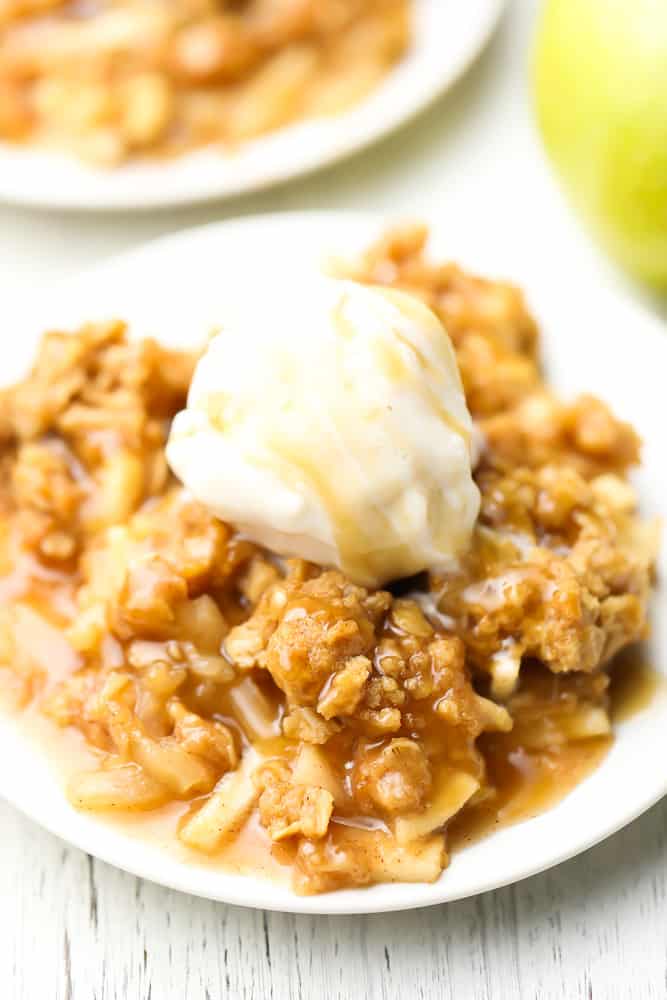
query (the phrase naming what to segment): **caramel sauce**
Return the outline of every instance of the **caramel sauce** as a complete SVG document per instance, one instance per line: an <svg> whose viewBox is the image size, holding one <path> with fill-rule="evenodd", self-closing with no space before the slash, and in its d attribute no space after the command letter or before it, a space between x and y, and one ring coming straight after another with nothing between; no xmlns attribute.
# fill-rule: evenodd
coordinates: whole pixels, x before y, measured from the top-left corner
<svg viewBox="0 0 667 1000"><path fill-rule="evenodd" d="M442 335L442 325L433 312L420 300L393 288L377 287L376 289L405 316L412 320L417 327L430 330L441 346L446 345L446 339ZM429 398L429 402L444 423L456 434L462 437L466 444L470 444L471 432L462 424L443 406L437 393L432 390L426 377L419 380L415 379L407 365L401 362L398 368L399 374L396 380L411 378L416 391L425 391ZM434 371L434 367L428 358L413 341L395 329L394 334L397 340L415 357L424 376ZM452 349L452 365L456 365Z"/></svg>
<svg viewBox="0 0 667 1000"><path fill-rule="evenodd" d="M200 805L198 801L194 803L173 802L152 811L121 814L111 813L104 817L104 822L114 827L120 832L154 845L175 861L192 866L269 880L289 887L292 871L292 858L287 852L276 849L266 831L262 826L256 811L252 812L239 831L218 850L209 854L189 848L178 837L178 830L194 807Z"/></svg>
<svg viewBox="0 0 667 1000"><path fill-rule="evenodd" d="M488 781L493 790L488 798L463 810L448 827L448 847L455 852L502 828L532 818L554 807L602 763L613 742L613 735L577 741L538 752L529 750L518 742L514 733L484 734L477 743L486 761ZM660 693L667 693L667 678L650 666L636 647L619 654L610 669L609 704L611 720L615 723L627 720L646 710Z"/></svg>
<svg viewBox="0 0 667 1000"><path fill-rule="evenodd" d="M277 436L269 442L274 460L281 463L287 483L296 470L304 483L318 496L329 516L341 561L360 583L373 586L378 578L387 578L387 567L394 567L398 561L409 563L409 548L405 545L398 545L381 550L374 550L372 541L359 518L355 504L346 496L341 486L340 477L336 478L335 472L337 465L334 460L325 463L308 453L301 443L294 444ZM394 535L387 515L378 508L375 515L385 523L388 537Z"/></svg>
<svg viewBox="0 0 667 1000"><path fill-rule="evenodd" d="M521 709L513 712L516 724L513 732L483 734L476 743L487 768L482 799L462 811L447 827L448 849L455 852L504 827L526 820L551 809L602 763L612 743L613 736L603 736L532 750L521 743ZM178 830L187 815L200 804L197 800L189 802L178 801L144 812L102 812L97 815L120 832L150 842L179 862L267 878L288 885L291 877L292 854L289 845L274 845L253 811L238 835L210 856L189 848L178 839ZM75 672L81 664L52 617L53 626L42 621L37 629L30 621L30 604L44 616L44 602L25 598L17 607L26 617L21 647L46 681L43 687L21 713L21 728L29 739L39 745L64 788L75 773L98 768L101 754L74 728L61 729L40 713L40 695L47 693L54 681ZM655 698L667 690L667 679L649 666L636 647L619 656L610 671L608 697L612 721L624 721L646 710ZM259 732L242 732L236 719L233 692L245 682L231 686L222 703L216 701L217 717L233 725L243 745L252 740L268 756L285 754L287 742L278 733L284 698L266 676L259 678L275 736L262 740ZM522 690L529 690L548 707L560 683L566 692L568 684L540 667L522 671ZM327 754L342 774L353 752L354 726L330 740ZM360 817L343 802L338 804L333 821L366 828L369 817ZM11 593L29 588L30 574L25 579L0 581ZM436 726L431 734L421 734L432 750L438 749L439 731ZM316 598L302 612L309 615L318 610ZM212 715L213 705L198 704L194 706ZM47 581L57 590L62 580ZM465 747L459 748L460 757L467 756ZM190 698L196 701L200 696L193 691Z"/></svg>
<svg viewBox="0 0 667 1000"><path fill-rule="evenodd" d="M555 806L585 778L601 764L612 744L612 737L603 737L567 744L554 750L537 753L529 751L511 739L511 733L480 737L479 745L487 764L487 776L494 790L488 799L463 810L448 827L448 848L454 852L502 828L532 818Z"/></svg>
<svg viewBox="0 0 667 1000"><path fill-rule="evenodd" d="M611 682L609 690L611 719L616 723L629 719L645 711L658 696L667 693L667 678L648 664L644 658L641 649L634 648L623 652L616 658L611 675Z"/></svg>
<svg viewBox="0 0 667 1000"><path fill-rule="evenodd" d="M263 878L289 885L291 874L291 859L274 850L270 838L260 823L256 811L251 814L238 833L218 851L208 854L191 849L178 839L178 831L185 818L201 804L201 800L172 801L160 807L145 811L129 811L104 810L88 814L121 834L149 843L176 861L190 865ZM102 755L87 742L81 732L73 727L62 729L42 714L34 703L21 714L21 731L29 741L37 745L49 763L56 781L66 790L69 779L79 772L98 769Z"/></svg>

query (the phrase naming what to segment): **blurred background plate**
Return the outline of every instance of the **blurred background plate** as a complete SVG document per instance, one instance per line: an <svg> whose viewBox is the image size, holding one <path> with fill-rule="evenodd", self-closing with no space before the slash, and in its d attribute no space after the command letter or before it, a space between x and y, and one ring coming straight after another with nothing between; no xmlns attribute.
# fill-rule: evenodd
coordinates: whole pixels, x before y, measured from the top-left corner
<svg viewBox="0 0 667 1000"><path fill-rule="evenodd" d="M498 20L506 0L415 0L414 42L408 54L366 100L340 116L295 124L248 143L232 155L208 148L175 159L124 165L111 170L90 167L62 154L0 144L0 201L43 207L104 210L164 207L235 195L263 188L324 166L365 147L411 118L456 81L483 47Z"/></svg>

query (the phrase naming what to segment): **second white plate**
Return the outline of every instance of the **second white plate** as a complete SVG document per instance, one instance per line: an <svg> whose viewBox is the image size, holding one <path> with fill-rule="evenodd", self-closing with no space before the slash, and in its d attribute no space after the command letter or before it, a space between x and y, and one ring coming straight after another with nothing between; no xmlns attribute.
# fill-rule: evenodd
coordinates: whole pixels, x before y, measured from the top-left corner
<svg viewBox="0 0 667 1000"><path fill-rule="evenodd" d="M169 160L124 165L111 170L89 167L66 155L0 144L0 200L40 207L111 210L163 207L231 196L263 188L324 166L369 145L415 115L462 74L486 42L496 23L506 0L465 0L464 4L442 0L415 0L414 42L409 53L366 100L339 116L295 124L246 144L233 154L210 148Z"/></svg>

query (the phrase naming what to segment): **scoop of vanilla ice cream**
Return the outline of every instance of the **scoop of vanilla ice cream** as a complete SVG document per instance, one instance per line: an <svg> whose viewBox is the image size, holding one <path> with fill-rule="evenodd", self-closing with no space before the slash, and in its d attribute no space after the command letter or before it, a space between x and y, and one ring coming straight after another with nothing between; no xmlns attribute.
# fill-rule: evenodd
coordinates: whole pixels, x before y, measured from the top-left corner
<svg viewBox="0 0 667 1000"><path fill-rule="evenodd" d="M212 341L196 368L185 410L175 417L167 448L168 462L189 491L216 515L233 524L249 538L279 554L339 567L354 581L372 587L428 569L447 570L468 544L479 507L479 495L471 473L472 426L451 341L436 316L421 301L401 292L321 276L293 288L262 289Z"/></svg>

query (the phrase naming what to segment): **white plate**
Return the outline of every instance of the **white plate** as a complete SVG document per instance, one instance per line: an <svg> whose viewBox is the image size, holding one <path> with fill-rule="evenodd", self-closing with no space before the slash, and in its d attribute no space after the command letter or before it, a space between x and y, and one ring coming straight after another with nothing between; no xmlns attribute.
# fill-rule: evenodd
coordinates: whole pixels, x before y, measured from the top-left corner
<svg viewBox="0 0 667 1000"><path fill-rule="evenodd" d="M619 725L614 746L602 766L550 812L501 831L458 854L437 884L388 885L305 898L270 883L183 863L156 846L138 841L67 805L56 772L12 723L0 724L0 758L13 763L0 769L0 793L39 823L71 843L125 870L177 889L223 901L276 910L316 913L374 912L422 906L460 898L518 880L569 858L627 824L667 792L667 696L661 694L640 714ZM15 315L2 317L4 330L12 330L11 340L3 341L2 378L18 377L34 352L39 332L46 327L120 315L130 320L135 334L156 334L174 344L195 341L220 320L223 300L243 287L248 267L258 276L253 293L261 294L261 268L278 260L318 262L332 253L344 254L368 244L387 224L376 217L339 214L286 214L238 220L184 232L133 251L47 293ZM637 479L645 512L653 515L666 509L664 373L667 369L667 342L661 324L639 306L614 292L593 286L575 269L569 274L566 261L543 258L533 246L509 239L506 229L490 227L487 232L448 217L433 234L434 253L485 273L509 277L522 284L542 325L549 378L565 396L587 389L610 401L621 416L632 421L645 437L644 466ZM651 659L656 668L666 669L667 619L663 594L655 602Z"/></svg>
<svg viewBox="0 0 667 1000"><path fill-rule="evenodd" d="M125 165L113 170L91 168L66 155L0 144L0 201L47 207L107 210L177 205L236 195L266 187L329 164L372 143L416 114L447 88L462 74L489 38L506 0L416 0L414 42L409 53L365 101L340 116L300 123L255 140L231 155L210 148L167 161Z"/></svg>

